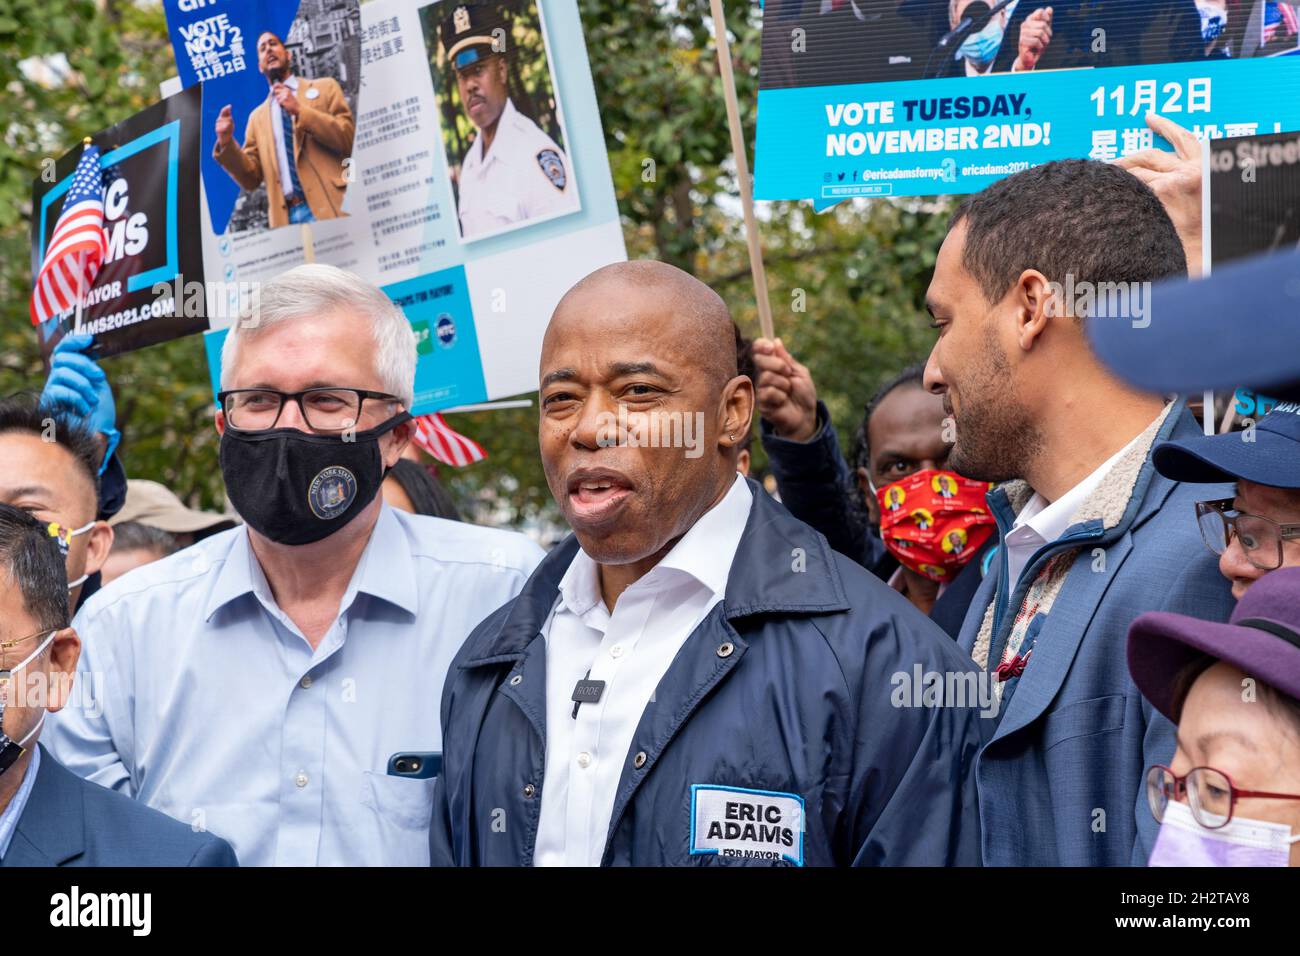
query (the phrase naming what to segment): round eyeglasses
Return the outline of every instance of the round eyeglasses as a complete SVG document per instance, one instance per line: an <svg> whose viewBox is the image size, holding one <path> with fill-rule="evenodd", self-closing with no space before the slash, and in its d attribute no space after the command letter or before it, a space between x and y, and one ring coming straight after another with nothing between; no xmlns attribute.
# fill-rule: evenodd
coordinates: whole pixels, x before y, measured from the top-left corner
<svg viewBox="0 0 1300 956"><path fill-rule="evenodd" d="M1168 804L1172 801L1179 801L1185 796L1192 814L1197 823L1207 829L1218 829L1226 826L1232 817L1236 802L1243 797L1292 800L1300 800L1300 795L1285 794L1237 789L1225 773L1209 767L1197 767L1178 777L1168 766L1154 765L1148 769L1146 785L1148 801L1156 822L1162 822Z"/></svg>

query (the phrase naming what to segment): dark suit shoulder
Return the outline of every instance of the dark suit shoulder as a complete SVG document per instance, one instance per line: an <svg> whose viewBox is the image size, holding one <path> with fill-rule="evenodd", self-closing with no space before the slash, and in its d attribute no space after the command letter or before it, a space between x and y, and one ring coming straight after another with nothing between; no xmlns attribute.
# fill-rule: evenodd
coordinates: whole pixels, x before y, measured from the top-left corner
<svg viewBox="0 0 1300 956"><path fill-rule="evenodd" d="M47 751L42 751L39 774L60 790L79 788L85 822L84 853L66 862L70 865L91 866L237 866L236 858L228 843L209 833L194 831L191 827L124 795L80 778L57 762ZM57 821L55 825L66 825L66 821Z"/></svg>

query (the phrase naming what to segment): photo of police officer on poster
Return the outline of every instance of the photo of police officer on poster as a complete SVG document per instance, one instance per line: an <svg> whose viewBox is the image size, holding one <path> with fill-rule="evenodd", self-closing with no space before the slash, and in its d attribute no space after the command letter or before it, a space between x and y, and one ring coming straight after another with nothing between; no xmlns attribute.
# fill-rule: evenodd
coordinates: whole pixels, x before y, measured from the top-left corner
<svg viewBox="0 0 1300 956"><path fill-rule="evenodd" d="M567 151L562 111L554 86L540 3L535 0L487 0L483 2L444 2L421 8L421 18L461 238L468 243L576 212L581 208L576 177Z"/></svg>

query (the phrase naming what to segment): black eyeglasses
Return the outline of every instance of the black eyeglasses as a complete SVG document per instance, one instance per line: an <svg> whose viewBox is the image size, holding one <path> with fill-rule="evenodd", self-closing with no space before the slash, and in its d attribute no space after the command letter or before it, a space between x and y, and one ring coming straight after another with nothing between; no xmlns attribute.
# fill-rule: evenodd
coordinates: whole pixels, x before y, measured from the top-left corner
<svg viewBox="0 0 1300 956"><path fill-rule="evenodd" d="M271 389L239 389L220 392L218 396L228 426L240 431L260 431L274 428L287 401L296 403L307 426L317 432L340 432L358 426L365 400L383 401L392 404L401 404L402 399L387 393L351 388L316 387L293 393L287 393Z"/></svg>
<svg viewBox="0 0 1300 956"><path fill-rule="evenodd" d="M1281 567L1283 559L1282 541L1300 539L1300 524L1281 524L1266 517L1235 511L1233 499L1197 502L1195 506L1198 524L1205 544L1216 554L1223 554L1234 536L1238 539L1243 552L1252 565L1263 571L1271 571Z"/></svg>

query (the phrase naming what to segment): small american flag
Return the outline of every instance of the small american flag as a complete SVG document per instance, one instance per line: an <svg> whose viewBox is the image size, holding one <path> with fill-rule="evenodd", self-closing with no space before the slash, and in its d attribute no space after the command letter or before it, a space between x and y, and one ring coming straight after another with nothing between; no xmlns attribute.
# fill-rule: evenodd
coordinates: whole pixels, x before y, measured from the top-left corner
<svg viewBox="0 0 1300 956"><path fill-rule="evenodd" d="M442 463L455 467L462 467L487 458L487 453L481 445L451 428L440 414L434 413L414 418L416 429L412 441L420 448Z"/></svg>
<svg viewBox="0 0 1300 956"><path fill-rule="evenodd" d="M35 283L30 304L30 313L33 324L38 325L75 307L84 293L90 289L107 250L107 238L103 225L103 189L98 147L87 145L78 161L73 178Z"/></svg>
<svg viewBox="0 0 1300 956"><path fill-rule="evenodd" d="M1295 36L1300 32L1300 22L1295 9L1290 3L1282 2L1266 3L1262 33L1262 41L1267 44L1275 40Z"/></svg>

